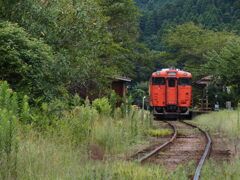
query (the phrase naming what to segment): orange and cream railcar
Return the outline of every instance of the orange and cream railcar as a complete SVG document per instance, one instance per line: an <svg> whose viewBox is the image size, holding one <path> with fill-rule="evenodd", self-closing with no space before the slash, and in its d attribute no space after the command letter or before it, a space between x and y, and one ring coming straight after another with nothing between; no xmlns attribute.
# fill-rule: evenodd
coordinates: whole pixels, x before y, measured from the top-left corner
<svg viewBox="0 0 240 180"><path fill-rule="evenodd" d="M149 97L149 103L152 108L154 117L167 118L176 118L181 116L186 117L190 116L190 111L189 109L191 105L192 91L191 80L192 76L191 73L179 70L179 69L172 68L170 69L163 69L159 71L153 73L150 79L149 92L150 96Z"/></svg>

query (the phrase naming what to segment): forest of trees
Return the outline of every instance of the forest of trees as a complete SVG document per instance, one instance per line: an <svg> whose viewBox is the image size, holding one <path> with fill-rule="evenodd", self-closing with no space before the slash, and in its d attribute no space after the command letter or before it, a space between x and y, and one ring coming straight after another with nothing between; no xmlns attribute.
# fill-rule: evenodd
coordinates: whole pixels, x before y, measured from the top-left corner
<svg viewBox="0 0 240 180"><path fill-rule="evenodd" d="M204 0L159 0L135 0L141 9L141 12L143 15L140 20L141 41L143 41L152 49L162 50L164 46L161 42L161 37L166 31L168 29L173 26L183 24L187 22L193 22L197 25L203 25L205 29L220 30L234 30L238 31L240 26L240 19L239 21L240 13L240 2L237 0L214 0L210 1Z"/></svg>
<svg viewBox="0 0 240 180"><path fill-rule="evenodd" d="M109 85L113 76L120 75L126 76L137 79L140 79L153 70L152 60L155 56L142 44L137 41L139 35L138 30L138 20L139 16L137 8L132 0L120 0L115 2L106 0L95 1L93 0L63 0L59 1L19 0L2 0L0 3L0 56L1 69L0 76L2 80L7 80L13 89L27 94L33 98L41 98L48 100L68 92L81 94L82 92L90 97L98 97L107 93Z"/></svg>
<svg viewBox="0 0 240 180"><path fill-rule="evenodd" d="M226 101L232 101L236 108L240 99L240 38L239 34L240 20L240 2L236 0L135 0L59 0L0 0L0 136L0 179L135 179L161 179L164 171L150 167L122 161L129 152L144 146L150 139L146 130L151 128L156 129L149 111L132 108L133 103L141 106L143 97L148 95L148 81L152 71L173 66L193 73L193 82L205 76L213 76L213 82L209 87L209 98L214 103L216 96L221 108ZM129 87L129 94L128 99L122 99L122 106L116 109L116 104L119 100L115 93L110 90L111 84L115 76L126 76L132 78L133 82ZM179 167L179 173L171 173L165 179L189 178L188 174ZM240 129L237 125L236 133Z"/></svg>
<svg viewBox="0 0 240 180"><path fill-rule="evenodd" d="M150 50L158 53L159 59L154 62L156 69L173 66L192 72L194 80L210 75L214 76L215 80L213 84L213 92L217 93L216 88L219 92L222 106L226 100L232 100L236 106L239 99L240 86L239 85L239 64L240 60L238 54L239 43L240 11L240 2L237 0L215 0L211 1L201 0L162 0L158 1L154 0L135 0L138 6L141 14L139 28L140 32L139 41L145 44ZM214 86L220 84L225 86L229 86L232 90L232 94L222 93L219 87Z"/></svg>
<svg viewBox="0 0 240 180"><path fill-rule="evenodd" d="M178 0L145 1L121 0L114 1L104 0L63 0L59 1L35 0L1 0L0 5L0 61L1 67L0 78L7 81L14 90L28 95L32 102L50 101L56 98L63 98L76 93L82 96L87 96L91 99L109 94L109 86L114 76L119 75L130 77L136 83L143 82L131 89L130 93L137 99L147 94L147 84L150 74L157 69L173 66L192 72L195 80L207 75L213 75L220 78L226 86L233 86L236 92L240 91L238 85L238 69L238 54L239 40L238 31L240 24L238 19L240 2L234 0L230 1ZM219 66L217 62L221 62L224 70L219 70ZM235 67L230 65L236 63ZM227 74L223 72L233 72Z"/></svg>

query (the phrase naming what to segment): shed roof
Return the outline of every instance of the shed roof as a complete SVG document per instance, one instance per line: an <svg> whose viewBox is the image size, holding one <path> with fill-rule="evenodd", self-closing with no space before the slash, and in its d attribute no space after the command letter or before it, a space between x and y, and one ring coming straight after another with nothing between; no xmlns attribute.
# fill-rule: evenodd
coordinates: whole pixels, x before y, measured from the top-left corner
<svg viewBox="0 0 240 180"><path fill-rule="evenodd" d="M115 79L119 81L130 82L133 80L127 77L119 76L114 76L114 80Z"/></svg>
<svg viewBox="0 0 240 180"><path fill-rule="evenodd" d="M213 80L213 76L205 76L207 77L203 77L203 78L199 80L194 82L193 84L200 86L206 86Z"/></svg>

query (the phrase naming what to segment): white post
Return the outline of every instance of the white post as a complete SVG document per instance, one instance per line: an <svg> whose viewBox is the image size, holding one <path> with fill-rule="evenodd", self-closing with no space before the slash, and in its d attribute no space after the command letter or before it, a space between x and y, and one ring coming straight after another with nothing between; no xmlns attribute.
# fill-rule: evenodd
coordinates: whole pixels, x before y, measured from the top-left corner
<svg viewBox="0 0 240 180"><path fill-rule="evenodd" d="M144 109L144 99L147 97L145 96L144 95L142 102L142 109Z"/></svg>

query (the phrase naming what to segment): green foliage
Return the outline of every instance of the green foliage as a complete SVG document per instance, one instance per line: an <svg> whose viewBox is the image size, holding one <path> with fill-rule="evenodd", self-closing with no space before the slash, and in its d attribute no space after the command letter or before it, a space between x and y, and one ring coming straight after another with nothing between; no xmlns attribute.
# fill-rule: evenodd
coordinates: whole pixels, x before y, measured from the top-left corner
<svg viewBox="0 0 240 180"><path fill-rule="evenodd" d="M16 178L17 174L16 175L17 157L18 148L17 129L17 118L15 114L13 112L3 108L1 108L0 111L0 153L1 151L0 163L1 167L0 174L1 179L7 179Z"/></svg>
<svg viewBox="0 0 240 180"><path fill-rule="evenodd" d="M240 39L236 37L236 39L229 40L226 45L221 51L221 52L212 51L207 54L206 57L208 61L204 66L203 64L203 69L208 73L216 77L220 77L222 82L226 85L231 85L238 84L240 76L239 74L240 68L240 64L239 66L240 60L239 56L240 54Z"/></svg>
<svg viewBox="0 0 240 180"><path fill-rule="evenodd" d="M31 115L30 108L28 103L28 99L30 99L25 95L23 98L22 102L21 113L20 112L21 121L27 124L31 123L32 120Z"/></svg>
<svg viewBox="0 0 240 180"><path fill-rule="evenodd" d="M114 115L114 110L115 112L116 105L119 100L119 98L116 93L116 92L112 90L110 94L109 101L110 104L112 109L111 114L112 115Z"/></svg>
<svg viewBox="0 0 240 180"><path fill-rule="evenodd" d="M149 128L151 125L152 118L149 116L148 112L143 112L134 110L130 110L122 119L122 112L117 110L115 112L115 117L113 118L108 117L100 118L95 124L93 128L92 141L93 144L96 144L100 146L104 151L113 153L117 153L122 152L122 151L127 149L129 146L133 145L138 142L141 142L143 137L145 133L145 128Z"/></svg>
<svg viewBox="0 0 240 180"><path fill-rule="evenodd" d="M132 97L133 101L134 104L140 106L142 106L142 100L144 96L146 97L148 96L148 92L149 86L148 81L144 81L146 82L141 82L137 84L136 85L131 87L130 91L129 91ZM144 100L147 101L147 98Z"/></svg>
<svg viewBox="0 0 240 180"><path fill-rule="evenodd" d="M143 14L140 21L141 39L143 41L152 49L164 50L165 44L161 42L161 37L166 33L164 32L171 27L189 22L193 22L196 24L202 24L206 29L219 30L234 30L239 31L239 2L235 0L231 1L225 0L217 0L213 1L199 0L198 1L192 0L163 0L159 1L155 0L151 1L136 0L138 5L141 7Z"/></svg>
<svg viewBox="0 0 240 180"><path fill-rule="evenodd" d="M57 92L60 91L56 89L60 83L54 77L53 67L55 60L53 53L50 47L39 40L33 38L21 28L15 24L8 22L0 22L0 61L1 71L0 75L1 79L8 81L13 89L19 91L26 93L32 97L40 96L44 96L45 99L49 98L49 96L53 96L53 92Z"/></svg>
<svg viewBox="0 0 240 180"><path fill-rule="evenodd" d="M215 112L199 116L197 116L194 120L199 124L203 126L204 128L209 130L213 132L224 132L228 137L235 138L239 138L240 136L239 132L240 126L240 109L238 109L233 111L231 110L224 110L217 112Z"/></svg>
<svg viewBox="0 0 240 180"><path fill-rule="evenodd" d="M92 0L59 0L47 1L43 2L39 0L26 0L22 1L18 0L6 1L0 1L1 10L0 15L0 19L6 20L17 23L27 31L33 37L44 40L52 49L49 55L47 51L44 57L40 54L36 55L41 59L41 57L47 61L54 58L54 62L50 67L50 72L40 66L38 70L42 73L37 72L29 77L44 75L45 71L48 75L48 79L45 83L40 81L41 77L37 81L39 89L33 89L34 98L38 98L42 95L44 100L53 90L62 92L66 89L73 94L77 93L84 98L88 96L91 100L107 94L111 81L110 77L114 75L120 75L130 76L139 80L147 77L146 75L153 70L153 60L157 60L156 53L151 52L141 44L137 42L138 32L138 19L139 15L135 4L133 0L119 0L115 1L101 0L96 1ZM60 96L63 93L54 92ZM28 94L32 101L32 95ZM65 86L58 86L59 83ZM40 43L39 46L44 46Z"/></svg>
<svg viewBox="0 0 240 180"><path fill-rule="evenodd" d="M86 106L87 107L82 106L80 107L76 107L70 114L66 115L67 123L67 128L71 129L70 130L71 136L71 140L73 144L80 145L82 142L88 140L85 138L88 138L91 134L93 123L98 119L98 115L97 111L93 108Z"/></svg>
<svg viewBox="0 0 240 180"><path fill-rule="evenodd" d="M189 71L193 74L195 78L204 75L204 69L201 69L200 66L208 62L208 58L205 55L213 50L217 53L221 52L223 48L227 42L233 39L239 38L233 33L222 31L224 32L217 32L209 30L203 29L203 27L194 25L193 23L186 23L188 24L179 25L174 28L168 30L168 33L163 37L167 50L161 57L165 59L166 64L175 66Z"/></svg>
<svg viewBox="0 0 240 180"><path fill-rule="evenodd" d="M17 156L18 148L17 127L18 113L19 115L18 107L17 96L9 87L7 83L8 82L2 82L0 85L0 154L1 152L0 163L1 167L0 174L1 179L9 179L16 178L17 174L16 175Z"/></svg>
<svg viewBox="0 0 240 180"><path fill-rule="evenodd" d="M117 41L121 41L125 40L125 44L127 39L128 40L135 38L137 34L137 21L136 21L139 15L136 10L137 7L135 6L134 1L130 0L120 0L116 1L102 0L98 0L99 4L103 8L103 12L106 17L109 17L108 24L109 27L113 34L115 40Z"/></svg>
<svg viewBox="0 0 240 180"><path fill-rule="evenodd" d="M239 37L237 37L233 39L228 39L228 41L226 42L224 47L222 48L220 52L213 50L209 52L205 55L207 62L201 66L201 71L205 74L212 75L214 78L214 83L223 85L226 87L228 86L229 91L227 92L226 88L223 92L218 93L219 98L218 98L223 108L225 103L224 101L232 101L234 107L237 104L240 98L239 95L240 89L239 82L240 74L239 76L240 67L239 65L240 61L239 57L240 53L240 41ZM213 91L214 94L216 94L216 91Z"/></svg>
<svg viewBox="0 0 240 180"><path fill-rule="evenodd" d="M31 88L39 87L40 89L33 89L33 92L39 96L47 96L49 92L41 92L45 88L50 91L54 88L59 91L65 90L55 84L60 82L73 94L78 93L82 96L97 96L104 94L110 82L109 77L119 73L114 62L117 46L113 41L107 29L107 19L103 14L98 4L92 0L77 1L73 0L68 0L54 1L43 3L39 1L28 1L30 0L20 1L16 0L9 3L5 1L2 2L2 9L4 9L0 15L4 19L16 22L23 27L29 33L34 37L43 39L46 43L52 47L55 53L54 58L51 48L40 42L38 43L39 53L30 59L38 58L39 67L38 72L34 72L30 77L39 77L37 82L25 82L29 84L33 83L38 84ZM42 58L47 62L54 59L54 65L48 64L42 68ZM45 81L40 84L41 77L45 75L49 75L45 77ZM33 53L30 46L26 48L30 50L26 53ZM7 11L9 6L14 6L11 11ZM41 49L45 49L45 54L41 54ZM54 92L60 96L60 92ZM50 72L48 69L51 67Z"/></svg>
<svg viewBox="0 0 240 180"><path fill-rule="evenodd" d="M102 98L96 99L94 100L92 105L94 106L99 113L104 115L109 116L112 111L112 107L110 103L109 102L108 98L104 97Z"/></svg>

